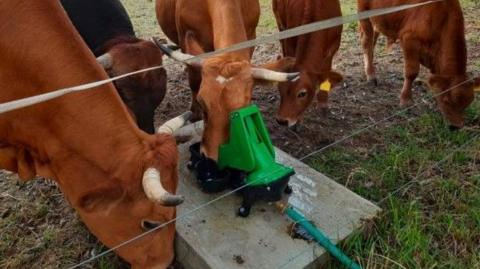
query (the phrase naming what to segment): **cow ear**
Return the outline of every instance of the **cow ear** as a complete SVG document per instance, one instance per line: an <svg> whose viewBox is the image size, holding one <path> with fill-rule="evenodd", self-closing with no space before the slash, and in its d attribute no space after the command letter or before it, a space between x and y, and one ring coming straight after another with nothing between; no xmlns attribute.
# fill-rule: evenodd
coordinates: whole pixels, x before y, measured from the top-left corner
<svg viewBox="0 0 480 269"><path fill-rule="evenodd" d="M329 88L331 87L332 88L343 81L343 76L339 73L335 71L328 71L328 72L317 74L317 83L320 85L324 85L322 84L327 83ZM327 92L329 90L328 88Z"/></svg>
<svg viewBox="0 0 480 269"><path fill-rule="evenodd" d="M432 75L429 80L429 85L431 89L438 92L448 88L449 84L450 81L448 77L439 75Z"/></svg>
<svg viewBox="0 0 480 269"><path fill-rule="evenodd" d="M83 210L88 213L99 211L105 211L114 206L118 203L124 195L121 187L116 184L111 185L113 186L104 186L98 187L88 191L87 193L81 196L78 204L81 210Z"/></svg>
<svg viewBox="0 0 480 269"><path fill-rule="evenodd" d="M297 60L293 57L278 57L276 61L270 62L262 65L261 68L263 68L275 71L282 72L292 72L296 71L294 69L296 61Z"/></svg>
<svg viewBox="0 0 480 269"><path fill-rule="evenodd" d="M192 31L187 31L185 38L185 46L186 52L187 54L196 55L203 54L205 51L200 44Z"/></svg>
<svg viewBox="0 0 480 269"><path fill-rule="evenodd" d="M328 74L328 78L330 82L334 85L336 85L342 82L343 80L343 76L339 73L335 71L330 71Z"/></svg>

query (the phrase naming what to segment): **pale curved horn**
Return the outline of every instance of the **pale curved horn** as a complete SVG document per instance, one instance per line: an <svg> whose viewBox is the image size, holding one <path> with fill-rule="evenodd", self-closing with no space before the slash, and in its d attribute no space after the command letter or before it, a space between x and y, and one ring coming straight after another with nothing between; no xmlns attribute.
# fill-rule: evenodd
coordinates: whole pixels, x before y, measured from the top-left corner
<svg viewBox="0 0 480 269"><path fill-rule="evenodd" d="M97 62L105 69L110 69L113 65L113 60L112 56L108 53L106 53L96 58Z"/></svg>
<svg viewBox="0 0 480 269"><path fill-rule="evenodd" d="M143 175L142 183L144 191L148 199L152 201L160 204L166 206L176 206L184 202L184 197L180 195L175 195L168 192L163 186L161 182L160 174L158 170L154 168L148 168Z"/></svg>
<svg viewBox="0 0 480 269"><path fill-rule="evenodd" d="M169 57L174 59L174 60L186 63L190 65L197 66L201 67L203 63L203 60L199 58L193 59L195 60L189 60L191 59L195 57L195 56L189 54L183 53L178 50L174 50L169 46L160 42L160 41L154 38L153 37L153 42L157 45L159 49Z"/></svg>
<svg viewBox="0 0 480 269"><path fill-rule="evenodd" d="M259 79L278 82L295 81L299 79L299 72L292 73L278 72L263 68L252 68L252 76L257 79Z"/></svg>
<svg viewBox="0 0 480 269"><path fill-rule="evenodd" d="M190 119L192 115L192 111L187 111L181 115L166 122L157 129L157 133L162 134L172 134L178 129L185 125L186 122Z"/></svg>
<svg viewBox="0 0 480 269"><path fill-rule="evenodd" d="M203 121L199 121L194 123L183 127L174 132L174 136L177 137L189 137L198 136L202 137L204 129L204 123Z"/></svg>

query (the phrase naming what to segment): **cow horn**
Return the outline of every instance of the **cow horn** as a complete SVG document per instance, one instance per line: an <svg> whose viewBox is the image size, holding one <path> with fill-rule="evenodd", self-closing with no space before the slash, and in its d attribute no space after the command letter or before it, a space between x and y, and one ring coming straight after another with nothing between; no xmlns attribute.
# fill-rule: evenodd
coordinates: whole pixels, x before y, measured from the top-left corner
<svg viewBox="0 0 480 269"><path fill-rule="evenodd" d="M112 56L108 53L106 53L100 56L96 59L99 64L105 69L109 69L111 68L113 64L113 60Z"/></svg>
<svg viewBox="0 0 480 269"><path fill-rule="evenodd" d="M278 82L295 81L299 79L299 72L292 73L278 72L263 68L252 68L252 75L255 79L259 79Z"/></svg>
<svg viewBox="0 0 480 269"><path fill-rule="evenodd" d="M166 122L157 129L157 133L162 134L172 134L178 129L185 125L186 122L190 119L192 115L192 111L187 111L181 115Z"/></svg>
<svg viewBox="0 0 480 269"><path fill-rule="evenodd" d="M166 206L176 206L180 204L184 201L184 197L180 195L175 195L168 192L163 186L161 182L160 174L158 170L154 168L148 168L143 175L142 183L144 191L149 200L160 204Z"/></svg>
<svg viewBox="0 0 480 269"><path fill-rule="evenodd" d="M191 137L196 135L201 137L203 135L204 127L204 123L203 121L199 121L194 123L183 127L178 130L174 133L175 137Z"/></svg>
<svg viewBox="0 0 480 269"><path fill-rule="evenodd" d="M192 60L190 60L196 56L194 56L189 54L183 53L179 51L175 51L171 50L171 53L166 55L178 61L180 61L188 64L189 65L201 67L203 63L203 60L199 58L197 58Z"/></svg>
<svg viewBox="0 0 480 269"><path fill-rule="evenodd" d="M152 41L156 44L159 49L169 57L181 62L185 62L189 65L195 66L199 66L201 67L203 63L202 59L196 58L198 59L191 60L189 60L195 57L195 56L189 54L183 53L177 50L173 50L172 48L177 48L170 45L171 46L161 43L158 39L154 38L153 37Z"/></svg>

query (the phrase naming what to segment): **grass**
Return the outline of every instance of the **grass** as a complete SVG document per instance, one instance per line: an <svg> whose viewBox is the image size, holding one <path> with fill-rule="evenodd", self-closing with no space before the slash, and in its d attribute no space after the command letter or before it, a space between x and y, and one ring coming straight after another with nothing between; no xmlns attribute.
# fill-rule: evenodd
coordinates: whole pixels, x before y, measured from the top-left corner
<svg viewBox="0 0 480 269"><path fill-rule="evenodd" d="M351 143L336 147L310 159L311 166L341 183L367 199L379 203L383 210L376 220L366 222L364 228L342 243L342 249L361 263L364 268L457 268L480 269L480 140L475 141L464 149L457 152L436 168L431 167L451 154L453 150L467 143L479 129L480 121L480 104L478 100L467 112L469 125L474 127L456 132L448 131L438 113L432 112L411 121L406 121L412 116L407 114L387 129L378 129L355 139L373 141L366 144ZM35 268L48 263L51 268L63 268L89 258L93 252L98 253L105 249L83 226L56 189L47 189L39 183L31 182L11 189L10 183L0 181L1 189L9 189L14 197L24 197L7 211L5 206L10 198L0 197L0 228L0 268ZM161 34L155 18L154 1L122 0L130 15L139 37L146 37ZM475 31L467 32L468 45L479 44L478 30L480 26L477 12L472 12L480 7L480 0L461 0L466 15ZM271 10L271 0L260 0L262 11L258 31L259 35L276 31L276 23ZM341 50L349 50L358 45L357 24L353 23L344 27ZM112 254L98 260L90 267L103 269L120 268L124 265ZM342 1L342 11L344 15L356 13L356 1ZM480 71L480 60L478 52L472 51L478 55L469 60L469 70ZM418 183L406 185L424 171ZM332 261L326 268L340 268L339 264ZM392 195L402 186L408 187Z"/></svg>
<svg viewBox="0 0 480 269"><path fill-rule="evenodd" d="M480 129L450 132L437 113L430 113L422 116L416 120L382 130L383 136L367 151L341 147L333 149L311 160L310 165L342 183L369 200L378 202L384 211L376 220L368 224L365 229L347 240L343 245L348 254L358 259L367 268L480 268L480 164L480 139L470 140L480 134ZM480 111L480 104L478 100L468 111L468 119L471 125L478 126ZM412 181L418 175L419 184L412 184L398 193L392 194L397 189ZM453 152L468 142L473 142L457 152ZM338 268L338 264L332 263L328 268ZM441 160L446 160L437 167L433 167Z"/></svg>
<svg viewBox="0 0 480 269"><path fill-rule="evenodd" d="M257 34L260 34L258 35L274 32L278 31L277 30L277 26L276 21L274 15L272 11L272 1L270 0L260 0L261 11L261 15L257 30Z"/></svg>
<svg viewBox="0 0 480 269"><path fill-rule="evenodd" d="M366 224L365 228L343 243L343 248L347 254L356 258L366 268L465 268L480 269L480 174L479 170L480 140L475 141L464 149L450 155L452 151L470 140L478 129L452 132L446 127L438 113L431 112L413 121L405 121L410 116L406 114L399 124L383 130L377 130L363 136L378 137L372 144L359 146L340 146L315 157L310 160L311 166L342 183L367 199L380 203L383 213L375 220ZM134 1L124 1L138 31L144 36L157 32L152 10L146 11L149 15L145 17L145 10ZM258 35L277 31L276 22L271 9L271 0L260 0L262 11L258 29ZM345 26L342 38L342 50L347 50L354 46L358 46L357 22ZM480 121L480 105L478 101L467 111L469 126L478 126ZM470 12L480 5L480 0L461 0L467 18L479 13ZM356 1L341 1L343 15L356 13ZM478 31L467 32L468 44L478 43ZM415 179L420 173L424 173L418 179L421 184L412 184L402 191L391 195L396 190ZM480 71L480 60L472 58L470 66ZM99 268L113 268L107 259L100 261ZM332 261L327 268L339 268L338 264ZM478 27L478 22L473 17L471 26ZM445 158L445 162L435 168L430 168Z"/></svg>
<svg viewBox="0 0 480 269"><path fill-rule="evenodd" d="M480 138L472 142L471 138L480 133L478 129L453 132L448 129L438 113L432 112L410 122L404 121L400 124L364 136L380 137L373 145L357 147L338 147L312 158L309 164L316 169L335 179L367 199L380 203L383 211L377 219L366 224L365 228L343 243L343 249L351 256L356 258L364 268L465 268L480 269ZM358 23L352 23L344 27L343 42L348 46L358 41L356 34ZM476 101L466 113L471 126L478 126L480 122L480 102ZM264 17L271 11L263 11L260 25L260 32L276 31L273 17ZM356 13L356 1L341 2L343 15ZM471 10L480 5L479 0L462 0L462 5L465 10L467 19ZM466 31L468 44L478 43L479 38L478 34ZM471 59L470 66L478 72L480 68L480 59ZM326 268L340 268L339 264L333 261ZM407 183L408 189L392 194ZM266 7L271 1L261 0L262 7ZM417 177L420 183L408 184ZM438 167L434 167L438 162L444 160ZM473 28L478 26L473 19ZM472 143L462 149L467 142ZM459 152L452 152L459 148Z"/></svg>
<svg viewBox="0 0 480 269"><path fill-rule="evenodd" d="M264 34L278 31L276 21L272 11L272 0L260 0L260 4L262 12L261 15L257 30L258 35ZM351 0L347 1L341 2L342 13L345 15L352 14L356 13L356 2ZM356 29L357 25L356 21L355 23L350 23L346 28L352 29Z"/></svg>

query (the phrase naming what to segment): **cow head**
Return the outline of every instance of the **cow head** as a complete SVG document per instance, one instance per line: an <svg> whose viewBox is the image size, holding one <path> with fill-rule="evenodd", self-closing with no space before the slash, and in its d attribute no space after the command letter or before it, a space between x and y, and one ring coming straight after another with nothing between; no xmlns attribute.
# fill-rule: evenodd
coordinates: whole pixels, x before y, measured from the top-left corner
<svg viewBox="0 0 480 269"><path fill-rule="evenodd" d="M217 160L218 154L218 147L227 141L229 133L229 116L231 112L246 106L250 104L253 86L257 82L265 80L270 81L286 81L295 79L297 75L276 72L261 68L252 67L248 61L242 61L232 60L221 57L207 59L204 61L202 71L202 81L197 98L201 106L204 113L205 128L202 140L201 152L211 159Z"/></svg>
<svg viewBox="0 0 480 269"><path fill-rule="evenodd" d="M103 243L110 247L115 246L137 236L142 233L166 223L174 219L176 215L175 206L183 202L183 196L173 194L177 188L178 179L177 168L178 156L176 142L171 134L186 121L186 117L182 116L166 123L157 130L159 134L152 136L145 136L142 145L143 150L132 155L127 161L132 166L120 168L116 174L108 173L103 177L99 176L103 172L93 169L88 172L82 180L95 179L95 183L85 187L79 183L59 184L67 194L70 188L76 188L70 193L75 193L76 197L73 203L87 226ZM146 236L116 250L118 254L135 268L167 268L174 258L173 246L175 231L175 224L171 223Z"/></svg>
<svg viewBox="0 0 480 269"><path fill-rule="evenodd" d="M470 105L474 99L475 79L474 81L464 82L467 80L467 76L463 75L458 76L454 76L432 75L429 81L429 85L437 96L436 97L437 103L441 112L445 118L453 128L462 128L464 124L464 110Z"/></svg>
<svg viewBox="0 0 480 269"><path fill-rule="evenodd" d="M199 91L197 95L197 100L202 108L205 127L203 134L201 146L201 152L207 157L214 160L218 159L218 148L228 140L229 130L229 117L231 112L246 106L250 104L254 84L261 82L278 82L293 81L298 79L298 73L286 73L274 71L276 65L272 63L265 65L268 68L252 66L249 60L245 60L244 54L240 53L236 54L215 56L204 60L193 60L189 62L190 65L202 69L202 80ZM187 35L186 40L186 47L197 55L205 52L196 40L192 35ZM172 57L183 61L194 56L178 52L170 55Z"/></svg>
<svg viewBox="0 0 480 269"><path fill-rule="evenodd" d="M330 89L343 80L343 77L338 73L334 71L328 71L321 73L317 73L302 71L298 80L291 82L283 82L278 85L281 97L280 107L277 116L277 123L284 125L293 126L302 118L305 111L315 98L316 97L318 101L318 105L322 108L327 108L328 104L328 96Z"/></svg>
<svg viewBox="0 0 480 269"><path fill-rule="evenodd" d="M154 133L153 119L155 110L164 98L166 91L166 71L162 68L128 77L115 82L115 85L122 99L130 110L135 116L138 124L141 129L149 133ZM154 42L136 39L131 40L122 40L108 49L106 53L96 59L104 68L111 77L116 76L146 68L162 65L162 54Z"/></svg>

